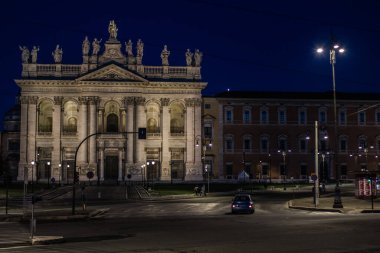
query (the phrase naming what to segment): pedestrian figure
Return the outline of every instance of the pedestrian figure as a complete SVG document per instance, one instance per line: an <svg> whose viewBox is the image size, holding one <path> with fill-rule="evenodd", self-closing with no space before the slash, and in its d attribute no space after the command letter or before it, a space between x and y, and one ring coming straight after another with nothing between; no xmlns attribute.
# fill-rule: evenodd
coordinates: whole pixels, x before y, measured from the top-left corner
<svg viewBox="0 0 380 253"><path fill-rule="evenodd" d="M203 196L206 196L205 187L205 186L203 183L201 190L201 194L199 195Z"/></svg>

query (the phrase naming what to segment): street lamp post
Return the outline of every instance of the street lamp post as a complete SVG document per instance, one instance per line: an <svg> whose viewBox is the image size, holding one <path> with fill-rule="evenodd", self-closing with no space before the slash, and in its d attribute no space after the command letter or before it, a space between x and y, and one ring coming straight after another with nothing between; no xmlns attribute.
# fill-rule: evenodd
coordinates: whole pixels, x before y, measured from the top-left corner
<svg viewBox="0 0 380 253"><path fill-rule="evenodd" d="M282 155L283 159L283 168L284 176L283 174L284 178L283 182L284 186L284 190L286 190L286 176L287 172L286 159L287 152L289 153L291 152L290 148L288 151L284 150L278 150L278 154L279 153Z"/></svg>
<svg viewBox="0 0 380 253"><path fill-rule="evenodd" d="M336 53L344 53L345 49L338 44L332 41L329 52L330 54L330 63L332 67L332 72L333 94L333 98L334 120L334 142L335 140L334 147L334 151L335 158L334 156L335 168L335 174L336 180L335 195L333 208L343 208L343 206L341 200L339 184L339 179L338 164L337 159L338 161L337 147L338 143L337 142L338 138L337 137L337 115L336 96L336 92L335 71L336 57ZM324 48L318 48L316 53L320 53L320 54L324 52Z"/></svg>
<svg viewBox="0 0 380 253"><path fill-rule="evenodd" d="M31 161L32 169L32 174L31 172L32 176L31 180L32 179L31 181L32 187L31 186L32 192L33 195L34 191L34 169L35 161L33 160Z"/></svg>
<svg viewBox="0 0 380 253"><path fill-rule="evenodd" d="M59 172L58 170L59 176L59 184L61 187L61 181L62 171L62 167L61 163L59 163L58 168Z"/></svg>
<svg viewBox="0 0 380 253"><path fill-rule="evenodd" d="M195 137L196 141L196 145L194 146L199 147L201 141L202 147L201 160L203 173L205 173L207 174L208 186L208 194L209 192L209 175L210 171L207 167L206 162L205 164L207 146L210 147L212 147L212 144L211 139L208 144L206 144L206 140L200 140L201 136L200 137L199 135Z"/></svg>
<svg viewBox="0 0 380 253"><path fill-rule="evenodd" d="M47 177L48 181L48 188L49 188L50 174L50 166L51 162L49 160L47 163L47 168L48 172L47 170L48 179Z"/></svg>

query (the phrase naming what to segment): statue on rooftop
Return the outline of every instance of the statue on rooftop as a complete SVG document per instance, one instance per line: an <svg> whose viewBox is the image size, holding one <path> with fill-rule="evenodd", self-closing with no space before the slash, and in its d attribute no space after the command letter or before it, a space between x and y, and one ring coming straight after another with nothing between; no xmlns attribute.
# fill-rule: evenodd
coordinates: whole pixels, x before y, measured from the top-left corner
<svg viewBox="0 0 380 253"><path fill-rule="evenodd" d="M127 55L129 57L133 57L132 45L132 41L130 40L129 39L128 43L125 43Z"/></svg>
<svg viewBox="0 0 380 253"><path fill-rule="evenodd" d="M191 49L187 49L186 54L185 52L186 60L186 64L187 66L191 66L192 62L193 54L190 50Z"/></svg>
<svg viewBox="0 0 380 253"><path fill-rule="evenodd" d="M29 61L30 53L29 49L25 46L19 46L20 50L22 51L21 55L22 61L22 63L28 63Z"/></svg>
<svg viewBox="0 0 380 253"><path fill-rule="evenodd" d="M32 63L36 63L37 61L38 51L40 50L39 47L35 46L33 46L33 48L31 52Z"/></svg>
<svg viewBox="0 0 380 253"><path fill-rule="evenodd" d="M97 40L97 38L95 38L92 44L93 49L92 54L93 55L97 55L99 53L100 47L100 43L102 40L103 39Z"/></svg>
<svg viewBox="0 0 380 253"><path fill-rule="evenodd" d="M56 51L52 52L53 59L54 57L54 62L57 63L61 63L62 59L63 52L62 48L59 47L59 45L57 45L55 50Z"/></svg>
<svg viewBox="0 0 380 253"><path fill-rule="evenodd" d="M203 53L198 50L200 49L196 49L194 55L195 66L199 67L201 63L202 59Z"/></svg>
<svg viewBox="0 0 380 253"><path fill-rule="evenodd" d="M142 58L143 54L144 44L140 38L137 42L137 56Z"/></svg>
<svg viewBox="0 0 380 253"><path fill-rule="evenodd" d="M116 39L117 37L117 33L118 29L116 25L114 20L111 20L109 24L108 30L110 34L110 38Z"/></svg>
<svg viewBox="0 0 380 253"><path fill-rule="evenodd" d="M142 60L143 54L144 44L141 39L138 39L136 47L137 54L136 57L136 63L138 64L142 64Z"/></svg>
<svg viewBox="0 0 380 253"><path fill-rule="evenodd" d="M82 44L82 51L83 55L88 55L89 53L90 48L90 44L87 36L86 36Z"/></svg>
<svg viewBox="0 0 380 253"><path fill-rule="evenodd" d="M164 45L164 48L161 53L162 65L166 66L170 65L169 64L168 58L170 54L170 51L167 50L167 45Z"/></svg>

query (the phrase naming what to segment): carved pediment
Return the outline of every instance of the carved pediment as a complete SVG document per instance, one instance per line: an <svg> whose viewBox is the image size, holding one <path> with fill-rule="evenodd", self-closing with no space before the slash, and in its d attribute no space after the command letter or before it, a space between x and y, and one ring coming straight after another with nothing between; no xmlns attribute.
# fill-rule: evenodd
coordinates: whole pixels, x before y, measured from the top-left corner
<svg viewBox="0 0 380 253"><path fill-rule="evenodd" d="M116 81L143 82L147 82L147 80L136 74L115 64L111 64L111 65L106 66L89 73L82 76L77 79L79 81Z"/></svg>

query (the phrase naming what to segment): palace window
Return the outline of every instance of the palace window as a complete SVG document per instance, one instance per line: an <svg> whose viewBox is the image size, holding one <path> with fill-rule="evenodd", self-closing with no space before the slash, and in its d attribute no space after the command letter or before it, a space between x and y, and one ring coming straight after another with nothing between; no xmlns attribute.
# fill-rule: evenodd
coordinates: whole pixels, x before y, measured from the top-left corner
<svg viewBox="0 0 380 253"><path fill-rule="evenodd" d="M307 123L307 119L306 108L300 108L298 112L298 124L301 125L306 125Z"/></svg>
<svg viewBox="0 0 380 253"><path fill-rule="evenodd" d="M282 125L285 124L286 124L286 109L284 107L280 107L282 108L279 108L278 113L278 123Z"/></svg>
<svg viewBox="0 0 380 253"><path fill-rule="evenodd" d="M252 123L251 122L251 108L246 107L245 109L244 107L243 114L243 123L246 124Z"/></svg>
<svg viewBox="0 0 380 253"><path fill-rule="evenodd" d="M209 123L205 123L204 126L204 137L210 139L213 137L213 131L212 124L211 122Z"/></svg>
<svg viewBox="0 0 380 253"><path fill-rule="evenodd" d="M303 153L307 152L307 141L305 136L300 136L299 141L299 152Z"/></svg>
<svg viewBox="0 0 380 253"><path fill-rule="evenodd" d="M233 124L233 112L232 107L227 107L225 110L225 123L231 124L232 122Z"/></svg>
<svg viewBox="0 0 380 253"><path fill-rule="evenodd" d="M263 124L268 124L269 122L269 115L268 108L264 106L265 107L261 107L260 110L260 123Z"/></svg>
<svg viewBox="0 0 380 253"><path fill-rule="evenodd" d="M234 147L233 136L230 135L226 137L225 140L225 151L228 152L233 152Z"/></svg>
<svg viewBox="0 0 380 253"><path fill-rule="evenodd" d="M244 145L243 143L243 148L245 152L251 152L252 148L252 138L249 136L245 136L243 141Z"/></svg>
<svg viewBox="0 0 380 253"><path fill-rule="evenodd" d="M269 151L269 149L268 136L261 136L260 139L260 152L263 153L268 153Z"/></svg>
<svg viewBox="0 0 380 253"><path fill-rule="evenodd" d="M358 124L361 125L365 125L366 123L366 113L363 111L362 111L358 113Z"/></svg>
<svg viewBox="0 0 380 253"><path fill-rule="evenodd" d="M340 136L339 139L339 151L343 153L346 153L347 151L347 137L345 136Z"/></svg>
<svg viewBox="0 0 380 253"><path fill-rule="evenodd" d="M287 136L283 135L280 135L278 138L278 149L282 151L288 150L287 149Z"/></svg>
<svg viewBox="0 0 380 253"><path fill-rule="evenodd" d="M380 125L380 109L376 109L375 116L376 121L376 125Z"/></svg>
<svg viewBox="0 0 380 253"><path fill-rule="evenodd" d="M322 124L326 124L327 122L327 113L326 108L322 107L324 108L319 108L319 123Z"/></svg>
<svg viewBox="0 0 380 253"><path fill-rule="evenodd" d="M340 109L339 112L339 125L346 125L347 123L346 110L344 109Z"/></svg>

